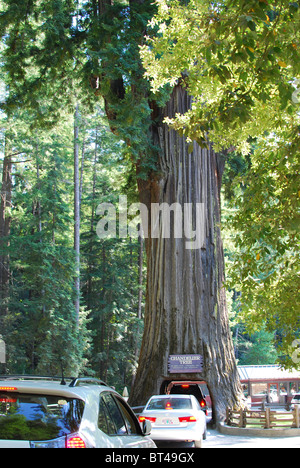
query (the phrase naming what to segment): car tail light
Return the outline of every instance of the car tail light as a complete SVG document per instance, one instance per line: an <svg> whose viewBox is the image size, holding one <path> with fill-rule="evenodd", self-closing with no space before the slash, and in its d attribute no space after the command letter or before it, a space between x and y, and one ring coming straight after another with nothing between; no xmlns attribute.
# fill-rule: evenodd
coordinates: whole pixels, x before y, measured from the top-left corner
<svg viewBox="0 0 300 468"><path fill-rule="evenodd" d="M204 408L206 405L206 403L203 399L200 403L201 408Z"/></svg>
<svg viewBox="0 0 300 468"><path fill-rule="evenodd" d="M66 442L66 448L86 448L86 446L85 442L80 436L76 435L71 435L73 436L68 436Z"/></svg>
<svg viewBox="0 0 300 468"><path fill-rule="evenodd" d="M179 417L179 422L186 423L192 423L197 421L197 418L194 416L188 416L184 417Z"/></svg>
<svg viewBox="0 0 300 468"><path fill-rule="evenodd" d="M67 436L64 436L56 439L45 441L36 441L30 442L31 449L32 448L91 448L91 446L81 437L78 434L74 433Z"/></svg>
<svg viewBox="0 0 300 468"><path fill-rule="evenodd" d="M12 391L17 391L17 388L16 387L0 386L0 391L9 391L7 392Z"/></svg>
<svg viewBox="0 0 300 468"><path fill-rule="evenodd" d="M152 423L156 422L156 418L154 417L143 416L139 416L139 422L141 422L141 423L145 421L146 420L150 421Z"/></svg>
<svg viewBox="0 0 300 468"><path fill-rule="evenodd" d="M181 388L186 389L187 389L191 386L187 384L183 384L182 386L181 384Z"/></svg>

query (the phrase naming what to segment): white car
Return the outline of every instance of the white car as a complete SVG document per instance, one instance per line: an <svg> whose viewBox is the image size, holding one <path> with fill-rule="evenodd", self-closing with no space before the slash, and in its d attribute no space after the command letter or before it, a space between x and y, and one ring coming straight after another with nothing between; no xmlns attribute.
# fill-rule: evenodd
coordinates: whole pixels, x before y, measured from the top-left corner
<svg viewBox="0 0 300 468"><path fill-rule="evenodd" d="M17 376L0 377L0 448L156 448L154 442L148 436L152 427L149 423L145 424L143 430L132 410L118 393L101 381L88 378L79 378L65 382L49 378L44 378Z"/></svg>
<svg viewBox="0 0 300 468"><path fill-rule="evenodd" d="M300 393L296 394L295 395L294 393L293 398L291 402L291 406L293 410L295 407L295 405L300 405Z"/></svg>
<svg viewBox="0 0 300 468"><path fill-rule="evenodd" d="M195 448L202 448L202 440L206 438L206 417L197 400L193 395L164 395L152 396L145 408L139 417L139 422L150 421L152 425L151 438L156 441L168 440L169 441L195 441Z"/></svg>

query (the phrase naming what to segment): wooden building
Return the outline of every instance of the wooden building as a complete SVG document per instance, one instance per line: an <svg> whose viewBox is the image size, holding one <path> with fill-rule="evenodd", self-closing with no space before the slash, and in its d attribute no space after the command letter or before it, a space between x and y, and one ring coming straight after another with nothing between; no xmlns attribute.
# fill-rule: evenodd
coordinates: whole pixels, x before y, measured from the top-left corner
<svg viewBox="0 0 300 468"><path fill-rule="evenodd" d="M300 393L300 371L290 371L282 369L279 365L264 365L260 366L250 365L248 366L238 366L239 373L245 396L251 398L251 403L260 403L264 402L272 404L278 404L282 405L290 403L295 393Z"/></svg>

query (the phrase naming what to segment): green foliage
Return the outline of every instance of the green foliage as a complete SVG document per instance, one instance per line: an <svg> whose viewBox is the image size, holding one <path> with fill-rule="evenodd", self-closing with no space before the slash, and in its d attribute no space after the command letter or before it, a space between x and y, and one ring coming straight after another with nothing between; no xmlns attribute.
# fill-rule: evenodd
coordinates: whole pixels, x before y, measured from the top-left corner
<svg viewBox="0 0 300 468"><path fill-rule="evenodd" d="M123 142L112 135L103 117L103 110L99 106L95 114L80 115L80 152L82 184L81 208L81 302L79 328L77 324L74 302L75 255L73 245L73 118L62 112L58 127L31 132L32 119L27 113L17 112L10 121L14 138L14 154L11 223L11 233L9 237L10 281L6 314L0 314L0 329L7 346L7 371L14 373L60 374L63 367L66 376L85 372L103 377L121 391L123 386L131 384L132 374L136 367L143 325L137 311L139 288L138 254L140 245L137 240L124 239L100 240L95 233L99 218L96 214L97 205L105 201L117 204L122 187L126 182L126 156ZM3 115L3 125L8 126L7 118Z"/></svg>
<svg viewBox="0 0 300 468"><path fill-rule="evenodd" d="M143 2L82 2L55 0L22 2L9 0L1 3L0 32L2 39L2 55L1 68L8 91L2 103L2 110L14 120L22 108L28 114L25 133L15 129L15 151L22 147L25 155L34 155L28 165L18 164L13 196L14 216L12 223L10 264L15 280L11 285L5 335L9 351L11 370L60 372L60 365L64 364L65 372L75 373L80 369L99 374L114 385L126 382L130 385L133 371L136 366L142 328L141 318L137 319L137 299L140 292L138 265L139 242L135 241L99 241L95 232L97 221L96 208L101 201L116 202L123 186L130 190L130 198L136 200L136 166L139 165L139 177L146 178L149 172L156 170L157 148L149 143L148 130L152 124L149 86L143 75L139 51L148 22L156 8L150 0ZM81 327L78 332L74 323L74 302L73 199L72 122L63 123L62 118L74 113L74 107L79 101L81 111L80 140L82 170L81 227ZM118 138L114 138L103 121L103 110L97 106L103 100L111 128ZM26 118L23 114L18 121L20 128ZM166 98L167 91L159 96L160 103Z"/></svg>
<svg viewBox="0 0 300 468"><path fill-rule="evenodd" d="M241 365L258 365L275 364L278 358L278 355L276 351L273 347L274 339L274 334L263 331L255 333L253 337L253 341L252 345L244 357L240 362Z"/></svg>
<svg viewBox="0 0 300 468"><path fill-rule="evenodd" d="M92 334L92 352L89 358L89 368L112 385L117 386L121 390L124 385L130 386L133 372L136 370L138 353L143 329L143 322L138 316L139 274L138 262L139 242L135 239L97 239L96 229L99 218L96 214L97 205L104 202L113 203L117 208L119 201L119 197L122 193L122 187L126 182L126 169L127 165L125 145L110 133L108 127L99 116L94 115L90 119L86 119L85 128L86 137L85 142L84 186L81 209L82 215L81 250L82 273L81 278L83 300L89 311L89 323L88 327ZM137 193L131 194L137 198Z"/></svg>
<svg viewBox="0 0 300 468"><path fill-rule="evenodd" d="M167 83L174 85L178 79L183 79L190 93L194 98L193 108L189 113L177 116L171 123L188 137L202 144L212 141L216 148L228 148L232 145L246 151L249 135L254 137L281 125L285 119L291 120L295 115L296 107L292 100L294 89L292 81L299 76L299 9L286 0L279 2L244 1L240 2L225 1L217 4L207 1L193 0L183 7L180 1L163 1L158 1L159 13L151 22L159 28L159 34L142 47L143 62L154 92Z"/></svg>
<svg viewBox="0 0 300 468"><path fill-rule="evenodd" d="M70 206L72 181L72 145L68 141L68 135L72 129L72 122L64 122L61 118L60 136L55 128L50 132L30 132L31 121L26 114L18 113L10 122L14 136L13 145L14 160L11 220L11 232L9 237L10 281L10 292L6 313L1 318L1 324L7 345L9 358L9 369L18 372L29 372L60 373L62 364L66 371L76 373L82 364L84 345L80 342L78 334L85 335L85 323L79 331L76 325L74 306L74 253L72 245L73 214Z"/></svg>
<svg viewBox="0 0 300 468"><path fill-rule="evenodd" d="M10 95L5 104L6 111L25 106L36 115L37 125L50 125L58 119L61 108L73 109L76 98L91 110L101 95L105 100L106 109L113 131L128 144L133 164L142 159L141 177L145 178L147 173L156 169L157 149L149 142L147 131L151 125L151 105L149 101L149 86L143 75L143 70L139 54L139 45L143 43L148 22L156 9L150 0L142 2L132 2L116 1L113 5L105 4L105 14L99 14L99 7L94 2L84 1L83 2L48 0L41 3L34 0L26 8L19 2L9 0L2 4L2 13L0 17L0 32L3 38L4 46L3 66L8 76ZM41 93L48 98L48 103L40 99Z"/></svg>
<svg viewBox="0 0 300 468"><path fill-rule="evenodd" d="M238 207L233 226L236 237L237 252L235 262L234 284L242 290L243 319L249 330L258 327L264 322L271 332L277 330L277 344L285 366L295 366L290 357L290 347L300 330L298 297L300 284L299 271L299 195L298 191L299 157L296 151L294 153L293 145L299 146L299 135L297 129L282 129L281 139L269 136L268 147L263 151L258 139L258 147L252 158L253 165L248 177L244 178L246 187L239 199L235 201Z"/></svg>

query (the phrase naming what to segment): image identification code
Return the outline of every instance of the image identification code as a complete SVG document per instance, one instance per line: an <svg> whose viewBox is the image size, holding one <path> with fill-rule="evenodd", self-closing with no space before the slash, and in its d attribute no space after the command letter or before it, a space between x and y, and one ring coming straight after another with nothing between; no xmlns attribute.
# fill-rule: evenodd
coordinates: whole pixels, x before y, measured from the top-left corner
<svg viewBox="0 0 300 468"><path fill-rule="evenodd" d="M162 453L158 452L156 453L150 453L149 456L148 460L150 463L154 462L175 463L179 462L180 463L185 463L194 462L193 455L195 454L191 453Z"/></svg>

